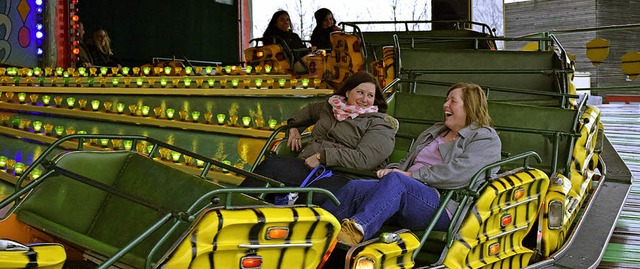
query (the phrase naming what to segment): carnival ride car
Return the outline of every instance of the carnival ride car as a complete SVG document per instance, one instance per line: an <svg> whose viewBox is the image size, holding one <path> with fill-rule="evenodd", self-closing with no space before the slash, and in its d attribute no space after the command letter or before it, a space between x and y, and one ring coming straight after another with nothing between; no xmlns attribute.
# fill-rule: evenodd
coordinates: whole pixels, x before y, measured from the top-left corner
<svg viewBox="0 0 640 269"><path fill-rule="evenodd" d="M604 135L597 107L586 105L585 99L579 100L572 85L573 67L560 43L554 37L521 39L539 43L539 51L512 51L496 49L496 42L517 40L493 36L484 25L470 22L455 22L455 30L361 32L358 23L344 23L342 27L354 29L332 34L333 47L329 55L315 54L304 63L324 67L302 75L290 75L291 59L281 46L249 48L246 53L249 68L226 66L176 69L159 67L91 70L75 69L7 69L0 76L3 94L0 105L4 151L17 157L0 159L1 177L14 185L0 206L14 205L15 212L0 225L21 243L55 242L64 244L68 261L105 267L112 265L140 267L184 267L203 264L249 268L318 267L326 262L325 268L380 268L445 267L449 268L590 267L598 264L630 186L630 174ZM244 194L253 193L308 192L331 195L319 189L284 188L277 182L262 177L271 187L254 189L235 189L243 177L260 177L248 171L268 153L287 154L285 147L275 146L287 116L308 102L323 100L333 91L326 87L361 69L370 69L384 85L390 107L388 113L400 122L392 161L410 149L412 139L429 125L442 119L441 107L447 87L459 81L470 81L482 85L489 97L489 110L502 142L504 160L491 166L500 166L502 173L493 179L480 170L469 187L458 190L443 190L442 200L455 199L461 202L448 231L409 231L387 226L378 238L350 248L339 243L334 247L339 222L321 209L308 203L292 206L277 206ZM402 24L431 22L392 22Z"/></svg>

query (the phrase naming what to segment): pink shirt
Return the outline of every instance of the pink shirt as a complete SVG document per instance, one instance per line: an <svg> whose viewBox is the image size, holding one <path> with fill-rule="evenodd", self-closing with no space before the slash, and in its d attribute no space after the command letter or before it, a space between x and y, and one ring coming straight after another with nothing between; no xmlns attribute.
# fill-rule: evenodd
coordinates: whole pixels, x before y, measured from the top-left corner
<svg viewBox="0 0 640 269"><path fill-rule="evenodd" d="M439 165L443 163L441 155L438 148L439 145L444 143L444 137L438 135L434 141L430 143L421 150L418 154L414 160L412 166L406 171L412 172L421 168L424 166L430 167L434 165Z"/></svg>

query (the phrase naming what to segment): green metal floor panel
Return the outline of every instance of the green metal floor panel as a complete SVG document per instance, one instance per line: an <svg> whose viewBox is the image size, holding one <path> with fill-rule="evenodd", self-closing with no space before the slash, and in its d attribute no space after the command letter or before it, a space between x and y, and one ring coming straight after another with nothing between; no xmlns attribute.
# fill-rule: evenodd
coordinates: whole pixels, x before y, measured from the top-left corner
<svg viewBox="0 0 640 269"><path fill-rule="evenodd" d="M640 106L636 104L605 104L598 106L601 110L601 120L604 126L607 137L633 174L633 185L625 203L624 207L612 236L598 268L640 268L640 134L640 118L637 117L640 113Z"/></svg>

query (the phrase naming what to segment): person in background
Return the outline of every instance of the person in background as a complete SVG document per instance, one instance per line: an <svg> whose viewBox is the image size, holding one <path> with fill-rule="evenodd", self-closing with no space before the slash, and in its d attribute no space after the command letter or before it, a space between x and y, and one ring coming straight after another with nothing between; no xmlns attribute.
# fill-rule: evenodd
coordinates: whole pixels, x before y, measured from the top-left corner
<svg viewBox="0 0 640 269"><path fill-rule="evenodd" d="M91 56L89 48L85 42L84 41L84 37L85 33L84 26L82 22L78 22L78 47L79 51L78 56L78 61L77 66L90 67L92 66L93 60Z"/></svg>
<svg viewBox="0 0 640 269"><path fill-rule="evenodd" d="M306 49L306 48L298 34L294 33L291 28L291 21L288 12L283 10L280 10L274 13L263 35L264 40L263 41L264 45L274 44L274 40L273 37L278 37L282 39L291 50ZM280 42L276 38L275 42Z"/></svg>
<svg viewBox="0 0 640 269"><path fill-rule="evenodd" d="M338 207L330 202L326 202L321 206L342 221L341 230L338 235L338 240L346 244L353 245L373 237L386 221L412 230L425 229L434 216L440 203L439 189L459 189L467 186L476 172L483 167L501 159L501 142L495 130L490 126L491 119L488 113L486 96L481 88L476 84L458 83L449 89L446 101L443 106L445 122L437 123L420 134L409 153L400 162L389 164L386 168L377 171L378 180L352 180L335 194L341 203ZM446 206L446 212L438 218L435 230L446 230L451 220L451 214L457 207L457 202L451 200Z"/></svg>
<svg viewBox="0 0 640 269"><path fill-rule="evenodd" d="M312 48L319 49L331 49L332 45L330 40L330 36L331 32L337 31L341 30L336 24L333 14L328 8L322 8L317 10L314 14L316 21L316 26L313 31L311 36L311 40Z"/></svg>
<svg viewBox="0 0 640 269"><path fill-rule="evenodd" d="M105 29L99 28L94 31L92 37L92 44L90 48L91 53L90 53L93 60L93 65L98 66L121 67L119 61L113 52L110 39Z"/></svg>
<svg viewBox="0 0 640 269"><path fill-rule="evenodd" d="M351 75L328 100L307 105L297 112L288 121L288 125L295 128L290 128L287 144L293 151L300 151L297 157L276 156L266 159L255 168L255 173L283 182L288 186L300 186L311 170L321 164L328 167L337 166L354 169L375 170L383 167L394 149L396 128L390 123L386 112L387 104L377 80L367 72L361 71ZM313 187L324 188L332 192L336 191L354 177L334 172L332 177L320 179L309 186ZM312 125L314 125L309 142L303 149L300 132ZM241 187L263 187L265 183L248 178L242 182ZM314 195L313 203L319 205L327 199L322 195Z"/></svg>

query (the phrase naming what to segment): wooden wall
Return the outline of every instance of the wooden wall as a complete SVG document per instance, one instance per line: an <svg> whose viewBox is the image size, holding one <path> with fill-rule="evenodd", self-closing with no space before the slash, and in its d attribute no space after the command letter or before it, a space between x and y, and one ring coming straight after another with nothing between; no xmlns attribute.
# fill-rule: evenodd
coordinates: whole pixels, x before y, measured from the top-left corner
<svg viewBox="0 0 640 269"><path fill-rule="evenodd" d="M534 0L505 4L505 23L506 35L510 37L542 32L589 28L634 23L640 23L640 13L636 11L640 4L640 0L611 1L585 0L566 1L558 0ZM620 66L620 56L630 51L640 51L640 26L636 29L630 30L588 31L564 33L558 32L556 35L565 49L576 56L576 72L591 72L592 87L632 86L640 86L640 78L633 81L626 81L626 77L622 72ZM597 36L610 40L610 50L608 58L598 66L593 66L586 56L585 44ZM602 95L619 93L621 91L595 91L594 93ZM523 43L509 43L506 47L513 48L521 47Z"/></svg>

